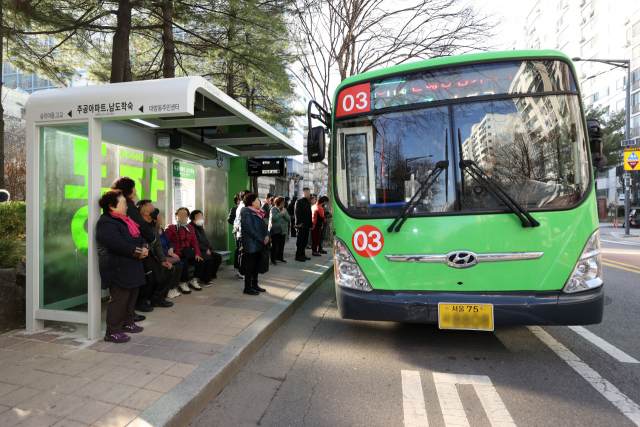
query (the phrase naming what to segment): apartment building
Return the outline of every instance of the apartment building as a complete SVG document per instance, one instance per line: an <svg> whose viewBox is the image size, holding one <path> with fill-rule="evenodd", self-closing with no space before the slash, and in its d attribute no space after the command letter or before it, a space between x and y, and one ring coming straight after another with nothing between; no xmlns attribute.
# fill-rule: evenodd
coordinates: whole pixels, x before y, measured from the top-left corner
<svg viewBox="0 0 640 427"><path fill-rule="evenodd" d="M631 138L640 138L640 0L536 0L526 18L524 28L524 49L556 49L573 58L578 57L585 59L632 59ZM610 112L623 110L625 106L627 70L604 64L589 62L577 62L576 66L585 104L608 108ZM607 198L607 201L623 201L622 188L614 168L607 172L598 174L596 182L597 196Z"/></svg>

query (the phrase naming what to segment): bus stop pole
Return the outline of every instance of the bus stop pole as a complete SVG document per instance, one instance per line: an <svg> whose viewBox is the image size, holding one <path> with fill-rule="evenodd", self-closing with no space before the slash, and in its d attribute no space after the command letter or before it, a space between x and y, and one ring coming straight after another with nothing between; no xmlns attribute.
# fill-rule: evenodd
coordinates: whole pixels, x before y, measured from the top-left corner
<svg viewBox="0 0 640 427"><path fill-rule="evenodd" d="M626 59L627 73L626 96L626 124L625 128L626 132L626 139L630 141L630 109L631 75L631 61ZM629 217L630 213L630 172L625 170L624 175L625 197L625 235L630 235L630 221Z"/></svg>

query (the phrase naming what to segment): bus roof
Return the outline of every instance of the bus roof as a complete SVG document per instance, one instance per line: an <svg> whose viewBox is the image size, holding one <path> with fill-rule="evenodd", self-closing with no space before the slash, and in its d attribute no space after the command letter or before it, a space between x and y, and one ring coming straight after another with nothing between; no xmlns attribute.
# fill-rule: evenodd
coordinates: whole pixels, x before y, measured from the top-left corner
<svg viewBox="0 0 640 427"><path fill-rule="evenodd" d="M485 52L436 58L432 59L407 63L384 68L349 77L340 83L334 94L334 103L338 93L344 86L351 85L360 81L368 80L386 76L386 75L413 71L431 67L438 67L444 65L456 65L471 62L510 59L516 59L530 57L557 57L566 59L570 61L570 58L565 54L559 51L553 50L510 50L508 51Z"/></svg>

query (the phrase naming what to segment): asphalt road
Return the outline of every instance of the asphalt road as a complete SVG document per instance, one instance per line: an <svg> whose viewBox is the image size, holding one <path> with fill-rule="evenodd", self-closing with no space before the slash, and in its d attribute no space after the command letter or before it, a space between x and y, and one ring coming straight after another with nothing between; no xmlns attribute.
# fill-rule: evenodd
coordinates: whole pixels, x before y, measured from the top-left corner
<svg viewBox="0 0 640 427"><path fill-rule="evenodd" d="M426 325L342 320L337 312L333 279L327 280L255 355L238 374L192 423L194 427L229 426L458 426L640 426L640 263L640 239L612 237L605 228L602 232L606 294L605 316L602 324L580 328L558 327L498 327L492 332L444 331L433 325Z"/></svg>

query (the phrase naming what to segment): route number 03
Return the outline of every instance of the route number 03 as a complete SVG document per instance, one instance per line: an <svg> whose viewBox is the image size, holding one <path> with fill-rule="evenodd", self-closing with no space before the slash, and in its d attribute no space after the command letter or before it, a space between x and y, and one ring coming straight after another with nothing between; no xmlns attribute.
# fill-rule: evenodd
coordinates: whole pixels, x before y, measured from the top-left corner
<svg viewBox="0 0 640 427"><path fill-rule="evenodd" d="M380 253L384 245L384 238L382 233L374 226L367 225L359 228L354 232L352 240L353 248L358 255L365 257L373 257Z"/></svg>
<svg viewBox="0 0 640 427"><path fill-rule="evenodd" d="M368 107L367 94L364 92L360 92L355 96L355 100L353 95L349 94L344 97L342 106L345 112L350 112L355 106L357 110L364 110Z"/></svg>

